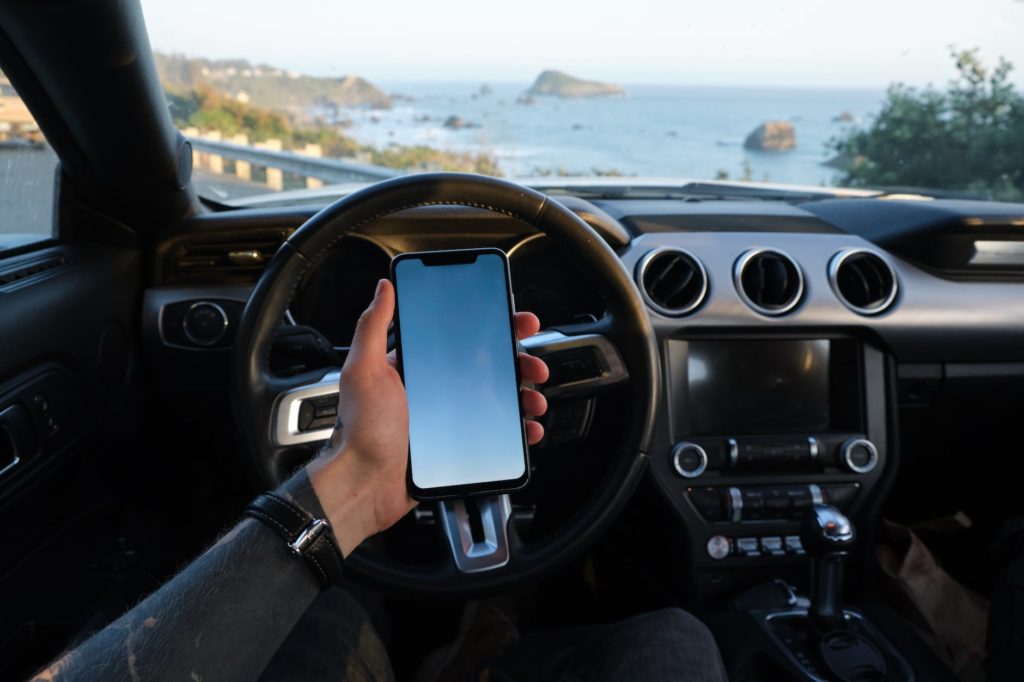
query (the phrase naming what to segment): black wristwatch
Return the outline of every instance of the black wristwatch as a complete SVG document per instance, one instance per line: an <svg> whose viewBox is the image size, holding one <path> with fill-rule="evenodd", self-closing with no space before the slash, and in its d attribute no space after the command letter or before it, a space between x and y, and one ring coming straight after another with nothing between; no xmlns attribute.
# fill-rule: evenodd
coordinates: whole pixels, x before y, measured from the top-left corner
<svg viewBox="0 0 1024 682"><path fill-rule="evenodd" d="M273 493L263 493L256 498L246 507L245 514L258 520L279 534L285 541L289 550L296 556L306 561L323 589L338 582L342 575L344 559L330 525L326 519L313 517L295 504Z"/></svg>

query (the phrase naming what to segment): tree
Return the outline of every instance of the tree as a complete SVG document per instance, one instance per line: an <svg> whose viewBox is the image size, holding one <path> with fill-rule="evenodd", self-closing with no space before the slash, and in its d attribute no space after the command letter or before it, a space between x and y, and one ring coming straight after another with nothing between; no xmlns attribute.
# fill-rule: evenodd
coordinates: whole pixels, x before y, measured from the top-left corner
<svg viewBox="0 0 1024 682"><path fill-rule="evenodd" d="M839 184L858 187L896 186L960 190L1000 199L1018 200L1024 198L1024 98L1008 79L1013 66L1003 58L992 70L983 64L976 50L950 50L958 73L943 92L931 87L919 89L900 83L890 86L881 110L866 129L855 129L830 144L846 162L845 174Z"/></svg>

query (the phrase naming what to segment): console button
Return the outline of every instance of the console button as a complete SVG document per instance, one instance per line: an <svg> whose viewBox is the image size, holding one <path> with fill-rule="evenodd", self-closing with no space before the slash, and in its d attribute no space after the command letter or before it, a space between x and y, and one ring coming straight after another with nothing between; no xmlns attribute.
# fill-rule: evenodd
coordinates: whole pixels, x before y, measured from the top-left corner
<svg viewBox="0 0 1024 682"><path fill-rule="evenodd" d="M791 502L786 490L782 488L769 488L764 491L763 495L764 499L765 517L773 519L785 518L789 513Z"/></svg>
<svg viewBox="0 0 1024 682"><path fill-rule="evenodd" d="M726 558L731 553L731 542L726 536L720 535L715 535L709 539L706 546L708 554L712 559L719 560Z"/></svg>
<svg viewBox="0 0 1024 682"><path fill-rule="evenodd" d="M844 512L848 510L855 500L859 489L858 484L843 484L841 485L832 485L824 486L824 492L828 503L838 508Z"/></svg>
<svg viewBox="0 0 1024 682"><path fill-rule="evenodd" d="M877 464L879 459L878 450L872 442L863 438L854 438L845 442L840 448L840 461L845 469L854 473L864 474L873 470Z"/></svg>
<svg viewBox="0 0 1024 682"><path fill-rule="evenodd" d="M785 536L784 541L785 549L787 553L798 555L802 555L805 554L800 537L796 535Z"/></svg>
<svg viewBox="0 0 1024 682"><path fill-rule="evenodd" d="M765 502L763 494L760 490L746 489L742 491L742 518L745 520L755 520L765 518Z"/></svg>
<svg viewBox="0 0 1024 682"><path fill-rule="evenodd" d="M690 500L699 513L707 520L713 522L723 521L726 517L726 496L723 490L719 489L709 488L707 489L697 489L689 491L688 495Z"/></svg>
<svg viewBox="0 0 1024 682"><path fill-rule="evenodd" d="M706 452L702 447L694 443L686 442L680 442L672 449L672 464L679 475L685 478L695 478L703 473L707 467L708 459Z"/></svg>
<svg viewBox="0 0 1024 682"><path fill-rule="evenodd" d="M200 346L210 346L216 344L226 333L229 323L228 316L222 307L214 302L202 301L192 305L182 318L182 328L186 338L194 344Z"/></svg>
<svg viewBox="0 0 1024 682"><path fill-rule="evenodd" d="M785 551L783 547L783 538L776 536L761 537L761 546L765 554L772 556L781 556L785 554Z"/></svg>
<svg viewBox="0 0 1024 682"><path fill-rule="evenodd" d="M737 552L741 555L746 556L760 556L761 554L758 537L746 537L744 538L738 538L736 541Z"/></svg>

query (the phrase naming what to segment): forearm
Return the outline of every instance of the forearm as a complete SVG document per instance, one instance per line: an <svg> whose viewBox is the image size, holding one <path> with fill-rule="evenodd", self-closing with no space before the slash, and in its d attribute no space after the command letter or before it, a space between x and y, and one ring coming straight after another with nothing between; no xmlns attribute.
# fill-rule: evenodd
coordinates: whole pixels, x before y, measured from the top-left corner
<svg viewBox="0 0 1024 682"><path fill-rule="evenodd" d="M250 518L232 529L181 573L126 614L42 672L33 679L62 681L95 680L236 680L256 680L277 649L319 592L319 585L307 566L289 553L279 535ZM297 475L280 490L317 517L324 514L304 472Z"/></svg>

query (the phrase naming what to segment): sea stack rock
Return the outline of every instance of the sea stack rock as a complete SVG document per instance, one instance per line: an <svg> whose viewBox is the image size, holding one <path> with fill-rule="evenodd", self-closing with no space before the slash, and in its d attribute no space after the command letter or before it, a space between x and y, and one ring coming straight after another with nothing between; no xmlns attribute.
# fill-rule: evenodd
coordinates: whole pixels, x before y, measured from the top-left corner
<svg viewBox="0 0 1024 682"><path fill-rule="evenodd" d="M554 96L566 98L579 98L603 96L619 96L623 94L622 86L615 84L584 80L577 78L560 71L552 70L546 70L539 75L533 84L524 94L531 96Z"/></svg>
<svg viewBox="0 0 1024 682"><path fill-rule="evenodd" d="M749 134L744 143L746 149L762 151L785 151L794 149L796 145L795 131L791 123L784 121L769 121L762 124Z"/></svg>

